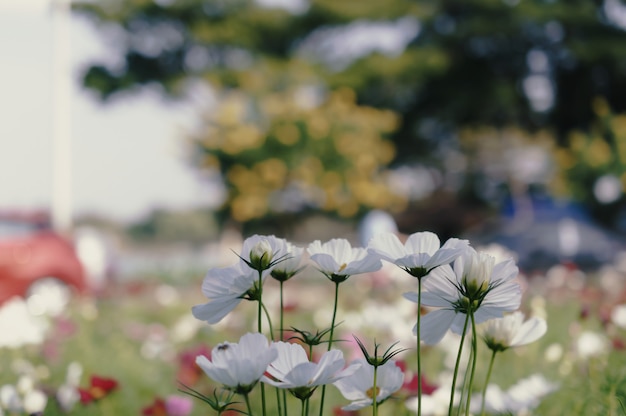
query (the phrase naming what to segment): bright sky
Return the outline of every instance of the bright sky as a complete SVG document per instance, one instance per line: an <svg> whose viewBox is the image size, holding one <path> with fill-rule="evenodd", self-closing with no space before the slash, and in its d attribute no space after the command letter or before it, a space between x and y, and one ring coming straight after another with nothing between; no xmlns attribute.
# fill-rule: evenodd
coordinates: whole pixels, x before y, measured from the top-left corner
<svg viewBox="0 0 626 416"><path fill-rule="evenodd" d="M211 201L212 191L186 163L183 146L184 140L183 130L190 127L196 113L188 106L167 106L149 93L103 105L81 90L76 76L71 97L73 162L72 203L74 214L95 213L123 220L132 220L159 206L174 208L204 205ZM0 143L0 210L49 208L52 196L52 17L46 0L0 0ZM105 51L99 37L86 21L74 17L71 29L72 66L75 76L90 57L99 57Z"/></svg>

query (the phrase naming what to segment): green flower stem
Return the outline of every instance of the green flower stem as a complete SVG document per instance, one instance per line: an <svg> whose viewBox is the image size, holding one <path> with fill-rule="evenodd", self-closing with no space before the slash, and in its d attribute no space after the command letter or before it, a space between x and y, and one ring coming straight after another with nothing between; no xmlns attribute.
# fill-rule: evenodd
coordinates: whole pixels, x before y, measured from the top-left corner
<svg viewBox="0 0 626 416"><path fill-rule="evenodd" d="M262 307L266 317L268 323L270 335L270 339L273 341L274 340L273 333L274 333L273 328L272 322L268 311L265 305L266 304L262 304Z"/></svg>
<svg viewBox="0 0 626 416"><path fill-rule="evenodd" d="M339 282L335 282L335 290L334 303L332 319L331 324L331 328L329 334L328 348L327 351L330 351L332 346L334 330L335 328L336 316L338 307L338 303L339 287L340 283Z"/></svg>
<svg viewBox="0 0 626 416"><path fill-rule="evenodd" d="M377 366L374 366L373 383L372 391L373 401L373 411L372 416L378 416L378 407L377 398L378 394L377 389Z"/></svg>
<svg viewBox="0 0 626 416"><path fill-rule="evenodd" d="M302 399L301 402L302 406L301 407L301 416L307 416L308 414L308 399Z"/></svg>
<svg viewBox="0 0 626 416"><path fill-rule="evenodd" d="M466 314L466 316L464 324L457 357L456 361L455 366L451 388L450 403L449 402L448 416L452 416L452 411L454 403L455 388L458 374L458 371L462 354L462 351L469 319L469 315Z"/></svg>
<svg viewBox="0 0 626 416"><path fill-rule="evenodd" d="M474 352L473 349L470 349L470 356L467 362L466 368L464 374L462 385L461 395L461 399L456 413L459 416L461 415L461 410L463 407L463 400L466 396L466 394L469 384L469 375L471 370L472 360Z"/></svg>
<svg viewBox="0 0 626 416"><path fill-rule="evenodd" d="M278 416L282 416L282 411L281 394L281 390L284 392L282 389L275 388L277 404L278 412Z"/></svg>
<svg viewBox="0 0 626 416"><path fill-rule="evenodd" d="M335 291L333 311L331 326L329 334L328 349L327 351L330 351L332 346L336 317L338 305L339 286L340 282L335 282ZM323 416L324 402L325 395L326 385L323 385L322 388L320 403L320 409L319 416Z"/></svg>
<svg viewBox="0 0 626 416"><path fill-rule="evenodd" d="M473 382L475 373L477 358L477 343L476 328L473 310L471 310L470 315L472 327L472 362L469 382L467 396L465 414L469 416L471 398Z"/></svg>
<svg viewBox="0 0 626 416"><path fill-rule="evenodd" d="M284 293L283 286L284 282L281 280L279 281L280 305L280 340L284 342ZM282 407L284 408L284 412L285 416L287 416L288 411L287 407L286 394L286 390L282 389ZM279 416L280 416L281 405L279 400L278 410L279 408Z"/></svg>
<svg viewBox="0 0 626 416"><path fill-rule="evenodd" d="M252 410L249 398L249 396L246 392L246 394L243 394L245 402L247 407L248 413L248 415L252 416Z"/></svg>
<svg viewBox="0 0 626 416"><path fill-rule="evenodd" d="M262 272L260 269L258 272L258 313L257 318L258 316L257 322L258 332L262 334L262 314L263 308L262 297L263 287ZM266 416L266 404L264 383L261 383L261 389L262 411L262 415Z"/></svg>
<svg viewBox="0 0 626 416"><path fill-rule="evenodd" d="M497 351L493 350L485 382L482 394L481 415L481 416L485 416L486 395L488 384L490 379L495 358Z"/></svg>
<svg viewBox="0 0 626 416"><path fill-rule="evenodd" d="M257 326L257 331L262 334L262 307L263 309L262 300L263 285L262 276L262 271L258 271L258 303Z"/></svg>
<svg viewBox="0 0 626 416"><path fill-rule="evenodd" d="M418 293L417 316L417 326L416 330L417 338L417 357L418 397L418 403L417 416L421 416L422 394L422 382L421 359L421 298L422 286L421 279L418 279Z"/></svg>
<svg viewBox="0 0 626 416"><path fill-rule="evenodd" d="M283 288L283 281L280 281L279 283L280 303L280 340L284 342L284 309Z"/></svg>

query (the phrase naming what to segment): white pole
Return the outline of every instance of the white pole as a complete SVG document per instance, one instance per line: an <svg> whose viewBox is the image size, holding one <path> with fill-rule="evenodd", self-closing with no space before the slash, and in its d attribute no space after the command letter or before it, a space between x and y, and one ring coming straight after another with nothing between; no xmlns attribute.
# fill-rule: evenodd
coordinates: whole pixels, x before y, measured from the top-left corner
<svg viewBox="0 0 626 416"><path fill-rule="evenodd" d="M52 146L53 150L52 179L52 199L51 214L53 227L60 232L68 232L72 225L72 172L71 165L72 161L71 146L71 77L70 48L71 44L70 27L71 0L51 0L53 25L52 46Z"/></svg>

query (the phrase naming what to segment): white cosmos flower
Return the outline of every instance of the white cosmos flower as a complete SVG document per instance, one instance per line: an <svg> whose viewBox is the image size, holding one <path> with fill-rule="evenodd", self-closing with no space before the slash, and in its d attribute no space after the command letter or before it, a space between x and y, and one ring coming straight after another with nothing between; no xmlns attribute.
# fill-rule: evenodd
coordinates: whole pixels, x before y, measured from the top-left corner
<svg viewBox="0 0 626 416"><path fill-rule="evenodd" d="M283 259L277 262L271 271L271 276L277 280L284 282L292 277L303 268L300 266L304 249L296 246L284 239L278 239L278 252L282 253Z"/></svg>
<svg viewBox="0 0 626 416"><path fill-rule="evenodd" d="M368 251L391 263L395 264L415 277L420 278L425 276L432 270L444 264L448 264L461 254L463 248L468 245L468 240L450 239L441 247L439 237L431 232L420 232L411 234L403 245L395 233L382 233L374 236L368 244Z"/></svg>
<svg viewBox="0 0 626 416"><path fill-rule="evenodd" d="M375 395L377 403L381 403L402 387L404 379L404 375L402 371L393 360L388 361L377 369L376 394L374 394L373 389L374 367L367 363L366 359L358 359L353 361L352 365L359 365L358 369L350 376L334 382L335 385L346 399L352 401L349 405L342 407L342 410L351 411L360 409L372 405Z"/></svg>
<svg viewBox="0 0 626 416"><path fill-rule="evenodd" d="M297 397L303 399L308 398L317 386L329 384L352 374L357 368L353 366L343 369L345 362L342 351L334 349L324 353L318 363L310 362L304 349L301 345L278 341L271 346L278 352L277 358L267 367L267 372L271 377L263 376L261 381L279 388L289 389Z"/></svg>
<svg viewBox="0 0 626 416"><path fill-rule="evenodd" d="M240 257L248 266L256 270L265 270L273 267L279 260L285 256L284 245L279 238L272 235L268 236L258 235L253 235L244 240Z"/></svg>
<svg viewBox="0 0 626 416"><path fill-rule="evenodd" d="M246 294L251 294L254 290L258 281L258 272L245 266L241 262L228 267L222 268L216 268L209 270L202 283L202 292L208 298L209 302L201 305L192 306L192 312L195 317L200 320L206 321L210 324L214 324L220 321L231 311L235 308ZM261 279L263 279L267 276L268 272L264 271Z"/></svg>
<svg viewBox="0 0 626 416"><path fill-rule="evenodd" d="M521 301L521 288L515 280L519 270L511 259L494 265L491 256L478 253L468 246L454 262L452 267L444 265L432 271L429 278L425 280L421 299L422 305L440 308L421 317L421 339L427 344L437 344L449 329L458 334L462 333L467 314L472 310L476 324L495 318L502 317L504 312L511 312L518 309ZM418 294L411 292L404 295L410 301L417 302Z"/></svg>
<svg viewBox="0 0 626 416"><path fill-rule="evenodd" d="M620 304L613 308L611 315L611 321L617 326L622 329L626 329L626 304Z"/></svg>
<svg viewBox="0 0 626 416"><path fill-rule="evenodd" d="M371 272L378 270L383 266L378 256L368 255L367 249L361 248L352 248L347 239L333 239L322 244L319 240L312 242L308 247L308 252L312 261L318 265L319 270L331 280L340 282L345 280L352 275Z"/></svg>
<svg viewBox="0 0 626 416"><path fill-rule="evenodd" d="M534 342L543 336L547 330L547 324L544 318L534 317L524 322L524 313L517 311L500 318L492 319L487 321L481 325L482 337L489 348L493 351L503 351L511 347L515 347L525 345Z"/></svg>
<svg viewBox="0 0 626 416"><path fill-rule="evenodd" d="M277 358L277 350L270 347L267 338L261 333L247 333L240 338L239 343L224 342L213 348L211 352L211 361L204 355L196 356L196 363L210 378L222 384L227 388L237 393L247 394L264 374L269 364Z"/></svg>
<svg viewBox="0 0 626 416"><path fill-rule="evenodd" d="M576 351L579 359L585 360L606 354L609 350L609 340L605 335L597 332L589 331L583 331L576 340Z"/></svg>
<svg viewBox="0 0 626 416"><path fill-rule="evenodd" d="M549 381L540 374L535 374L517 382L517 383L506 390L502 390L498 385L491 384L487 387L487 391L485 403L485 408L487 412L495 414L530 414L540 403L544 397L558 389L559 385ZM472 399L472 412L479 413L481 405L481 395L475 395Z"/></svg>

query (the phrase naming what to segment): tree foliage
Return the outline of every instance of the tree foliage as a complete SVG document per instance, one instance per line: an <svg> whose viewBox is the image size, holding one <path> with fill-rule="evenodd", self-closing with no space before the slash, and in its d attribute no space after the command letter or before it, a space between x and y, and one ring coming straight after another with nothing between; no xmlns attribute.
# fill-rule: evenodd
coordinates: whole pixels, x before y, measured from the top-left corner
<svg viewBox="0 0 626 416"><path fill-rule="evenodd" d="M119 56L110 63L94 63L84 72L84 85L98 92L104 101L117 93L148 84L158 84L169 97L182 96L199 81L207 83L228 100L245 100L247 121L230 127L214 119L206 122L207 131L196 136L199 166L219 166L228 182L233 205L233 216L241 221L285 208L279 197L274 207L256 203L267 196L288 195L307 154L318 161L323 173L338 173L342 197L335 201L321 181L325 174L312 170L307 174L316 176L314 187L326 197L301 196L298 203L351 215L379 204L378 190L363 198L353 185L355 175L368 180L368 187L383 183L385 165L424 164L446 172L443 154L459 146L459 132L470 127L518 128L529 132L549 131L561 147L569 148L571 131L589 132L596 123L592 102L599 96L617 113L626 111L626 54L622 53L625 36L622 19L625 9L615 0L592 2L584 0L447 0L434 2L423 0L293 0L293 9L269 7L252 0L110 0L102 3L77 3L74 10L93 19L108 36ZM370 146L374 160L366 172L359 172L354 155L341 152L339 142L353 140L353 148ZM317 108L298 108L289 98L306 88L318 91ZM342 102L355 113L342 120L333 117L338 98L347 94L356 98ZM314 117L323 117L330 128L322 141L309 131ZM234 151L227 149L247 140L264 142L264 146ZM254 197L243 177L256 180ZM284 144L285 138L298 136L298 145ZM378 146L394 150L378 152ZM263 175L265 168L274 179ZM345 205L345 195L353 201Z"/></svg>

